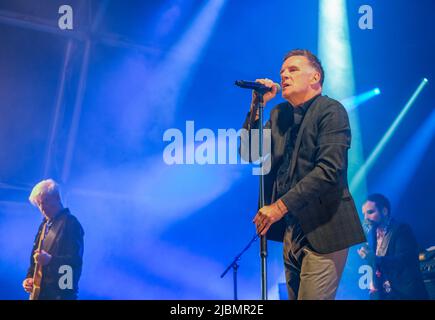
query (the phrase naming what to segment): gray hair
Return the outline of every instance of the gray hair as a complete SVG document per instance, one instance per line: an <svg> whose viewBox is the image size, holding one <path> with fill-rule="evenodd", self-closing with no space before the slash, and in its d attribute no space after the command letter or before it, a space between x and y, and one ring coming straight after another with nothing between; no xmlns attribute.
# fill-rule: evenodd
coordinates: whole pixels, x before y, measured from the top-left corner
<svg viewBox="0 0 435 320"><path fill-rule="evenodd" d="M29 197L29 201L35 206L38 206L38 200L44 195L48 195L58 197L60 201L60 196L59 187L57 183L53 180L51 179L47 179L41 181L34 186Z"/></svg>

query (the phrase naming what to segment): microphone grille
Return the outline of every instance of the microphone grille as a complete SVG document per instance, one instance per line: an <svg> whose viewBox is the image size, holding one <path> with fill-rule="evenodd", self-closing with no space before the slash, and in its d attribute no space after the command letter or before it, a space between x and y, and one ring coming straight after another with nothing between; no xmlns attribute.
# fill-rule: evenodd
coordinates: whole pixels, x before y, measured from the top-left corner
<svg viewBox="0 0 435 320"><path fill-rule="evenodd" d="M274 83L275 87L277 88L277 92L280 92L281 91L281 87L278 83Z"/></svg>

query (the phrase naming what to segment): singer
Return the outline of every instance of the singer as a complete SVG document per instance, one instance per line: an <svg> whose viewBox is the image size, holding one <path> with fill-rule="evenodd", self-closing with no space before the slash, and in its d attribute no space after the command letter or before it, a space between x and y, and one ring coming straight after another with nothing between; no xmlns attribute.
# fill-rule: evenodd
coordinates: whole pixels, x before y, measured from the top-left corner
<svg viewBox="0 0 435 320"><path fill-rule="evenodd" d="M350 148L351 134L347 112L339 102L322 94L324 71L318 58L307 50L292 50L284 58L280 73L281 79L282 97L287 101L277 105L271 110L270 118L265 127L271 129L272 135L271 161L272 169L265 177L265 206L259 209L254 219L257 231L271 240L283 242L285 272L289 299L334 299L347 257L349 247L365 241L365 237L352 196L349 191L347 179L348 149ZM279 87L268 79L257 79L256 81L273 89L263 95L265 104L276 96ZM243 126L246 130L258 128L258 116L252 118L255 123L250 123L252 108L258 97L254 90L250 110Z"/></svg>

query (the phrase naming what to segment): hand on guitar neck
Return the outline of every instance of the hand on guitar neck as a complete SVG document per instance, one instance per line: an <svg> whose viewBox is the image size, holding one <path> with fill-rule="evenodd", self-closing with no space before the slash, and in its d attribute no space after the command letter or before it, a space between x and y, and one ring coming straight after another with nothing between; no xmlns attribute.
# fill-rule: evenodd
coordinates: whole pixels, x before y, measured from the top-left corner
<svg viewBox="0 0 435 320"><path fill-rule="evenodd" d="M40 264L38 265L44 266L48 264L51 260L52 256L50 254L43 250L37 251L36 250L33 256L35 263Z"/></svg>

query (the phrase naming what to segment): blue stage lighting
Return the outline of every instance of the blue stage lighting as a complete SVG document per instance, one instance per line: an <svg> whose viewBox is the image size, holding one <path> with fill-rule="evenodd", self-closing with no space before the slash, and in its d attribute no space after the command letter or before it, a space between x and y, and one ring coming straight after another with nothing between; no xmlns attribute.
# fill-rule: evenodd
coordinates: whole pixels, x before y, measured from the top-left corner
<svg viewBox="0 0 435 320"><path fill-rule="evenodd" d="M340 101L344 106L349 113L357 107L363 103L380 94L380 92L379 88L376 88L369 91L344 99Z"/></svg>
<svg viewBox="0 0 435 320"><path fill-rule="evenodd" d="M406 190L406 188L414 177L423 158L430 146L435 133L435 109L414 135L402 149L398 155L394 157L394 159L384 174L377 182L377 186L375 189L383 193L387 194L392 204L397 204Z"/></svg>
<svg viewBox="0 0 435 320"><path fill-rule="evenodd" d="M393 123L373 150L365 162L361 167L353 178L350 186L351 190L355 190L359 185L361 183L365 180L368 173L383 150L388 142L390 140L407 113L427 83L427 79L425 77L420 84Z"/></svg>

